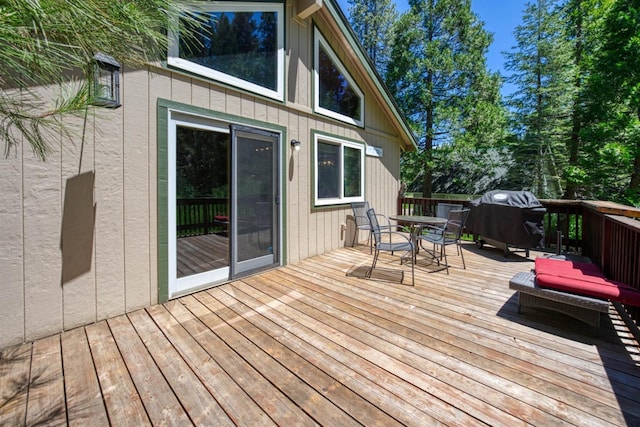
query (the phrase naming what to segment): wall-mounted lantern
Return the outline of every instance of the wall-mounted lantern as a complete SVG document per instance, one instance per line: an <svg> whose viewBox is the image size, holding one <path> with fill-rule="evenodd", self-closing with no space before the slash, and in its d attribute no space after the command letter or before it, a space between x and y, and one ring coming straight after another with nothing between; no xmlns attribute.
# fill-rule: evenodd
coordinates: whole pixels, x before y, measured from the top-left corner
<svg viewBox="0 0 640 427"><path fill-rule="evenodd" d="M296 151L299 151L301 147L301 143L299 140L293 139L291 140L291 144L292 148Z"/></svg>
<svg viewBox="0 0 640 427"><path fill-rule="evenodd" d="M119 76L121 67L120 63L110 56L98 52L93 58L94 62L93 67L94 72L93 85L93 105L102 106L110 108L116 108L120 106Z"/></svg>

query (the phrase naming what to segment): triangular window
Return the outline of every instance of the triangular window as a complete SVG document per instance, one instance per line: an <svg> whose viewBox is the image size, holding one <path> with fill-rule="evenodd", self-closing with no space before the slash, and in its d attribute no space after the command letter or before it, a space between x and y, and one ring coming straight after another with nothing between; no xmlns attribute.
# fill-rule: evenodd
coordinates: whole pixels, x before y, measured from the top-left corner
<svg viewBox="0 0 640 427"><path fill-rule="evenodd" d="M315 78L314 107L315 111L328 116L363 127L364 107L364 97L361 91L317 28L315 29L314 70Z"/></svg>

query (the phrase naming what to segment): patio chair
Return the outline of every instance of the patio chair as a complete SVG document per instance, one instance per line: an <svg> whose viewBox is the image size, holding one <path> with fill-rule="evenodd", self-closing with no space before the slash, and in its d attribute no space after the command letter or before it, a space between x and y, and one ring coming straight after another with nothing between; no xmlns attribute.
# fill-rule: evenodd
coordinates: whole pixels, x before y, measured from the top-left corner
<svg viewBox="0 0 640 427"><path fill-rule="evenodd" d="M456 245L457 253L461 255L463 265L463 269L466 269L463 252L460 248L460 242L462 233L470 209L459 209L449 211L446 224L441 227L425 226L422 235L418 236L418 243L423 247L424 242L433 244L433 254L439 266L440 260L444 258L444 265L449 275L449 268L446 251L446 246L452 245ZM436 247L439 247L440 257L436 256Z"/></svg>
<svg viewBox="0 0 640 427"><path fill-rule="evenodd" d="M463 205L459 204L443 203L438 203L436 206L436 217L444 218L448 218L448 215L451 210L458 210L463 208Z"/></svg>
<svg viewBox="0 0 640 427"><path fill-rule="evenodd" d="M371 267L365 277L370 278L379 256L380 251L390 252L393 254L396 252L407 252L401 256L401 265L406 258L408 253L411 263L411 269L412 277L411 284L414 285L415 244L413 239L406 233L395 231L390 227L384 226L380 226L378 220L378 216L372 208L367 211L367 216L370 223L371 231L373 238L375 251Z"/></svg>
<svg viewBox="0 0 640 427"><path fill-rule="evenodd" d="M370 253L372 253L372 247L373 243L371 234L372 234L370 223L367 216L367 212L369 209L369 203L365 201L366 202L352 202L351 205L352 210L356 226L352 246L356 246L355 245L358 239L360 230L364 230L368 232L367 242L370 247Z"/></svg>

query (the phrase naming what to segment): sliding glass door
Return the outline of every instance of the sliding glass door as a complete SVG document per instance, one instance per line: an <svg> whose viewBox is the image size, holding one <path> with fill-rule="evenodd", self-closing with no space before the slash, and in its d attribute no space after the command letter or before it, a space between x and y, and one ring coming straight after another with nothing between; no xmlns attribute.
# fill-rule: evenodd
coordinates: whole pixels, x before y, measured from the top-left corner
<svg viewBox="0 0 640 427"><path fill-rule="evenodd" d="M170 122L169 137L169 235L169 298L227 281L232 278L279 264L280 250L279 160L280 134L190 117L179 113L174 113Z"/></svg>

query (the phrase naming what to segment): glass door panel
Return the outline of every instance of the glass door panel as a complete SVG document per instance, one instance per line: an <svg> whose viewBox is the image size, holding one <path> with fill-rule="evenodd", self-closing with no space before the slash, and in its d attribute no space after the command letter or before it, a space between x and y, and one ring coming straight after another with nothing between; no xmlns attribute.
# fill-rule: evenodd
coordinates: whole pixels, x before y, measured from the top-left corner
<svg viewBox="0 0 640 427"><path fill-rule="evenodd" d="M178 283L178 290L194 287L200 282L205 283L228 277L230 260L229 239L229 161L230 136L228 133L206 129L177 125L175 129L176 139L175 182L175 249L176 253L175 276Z"/></svg>
<svg viewBox="0 0 640 427"><path fill-rule="evenodd" d="M235 231L232 244L232 277L259 268L272 265L279 261L279 247L278 243L279 223L278 163L279 135L245 127L232 126L232 160L233 168L232 227Z"/></svg>

